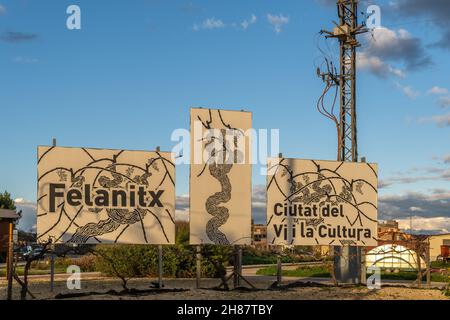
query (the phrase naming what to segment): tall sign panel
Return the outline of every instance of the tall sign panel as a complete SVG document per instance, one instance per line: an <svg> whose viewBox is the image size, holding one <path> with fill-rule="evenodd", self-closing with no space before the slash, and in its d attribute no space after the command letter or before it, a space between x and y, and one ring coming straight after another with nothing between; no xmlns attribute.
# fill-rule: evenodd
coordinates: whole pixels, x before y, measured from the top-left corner
<svg viewBox="0 0 450 320"><path fill-rule="evenodd" d="M274 158L268 160L267 201L268 243L275 245L328 245L377 246L377 164L345 162Z"/></svg>
<svg viewBox="0 0 450 320"><path fill-rule="evenodd" d="M252 126L252 116L251 112L202 109L193 108L191 112L191 149L190 182L190 244L242 245L251 243L251 138L248 133Z"/></svg>
<svg viewBox="0 0 450 320"><path fill-rule="evenodd" d="M101 243L146 244L175 244L175 225L174 221L175 205L175 168L171 160L171 153L139 151L56 147L39 146L38 151L38 209L37 229L39 241L52 241L58 243L96 244Z"/></svg>

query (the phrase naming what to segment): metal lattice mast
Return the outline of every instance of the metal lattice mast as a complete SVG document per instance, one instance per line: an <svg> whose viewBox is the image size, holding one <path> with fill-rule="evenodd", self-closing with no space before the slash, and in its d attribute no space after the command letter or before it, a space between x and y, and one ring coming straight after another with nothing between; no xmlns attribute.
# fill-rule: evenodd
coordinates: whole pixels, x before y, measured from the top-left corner
<svg viewBox="0 0 450 320"><path fill-rule="evenodd" d="M340 105L338 147L338 160L343 161L358 161L357 134L356 95L356 49L360 44L357 39L357 35L368 31L364 26L358 24L358 0L337 0L338 15L340 20L338 25L335 21L335 27L333 32L322 30L321 32L327 34L326 38L338 38L340 45L340 69L339 74L331 75L337 81L340 88Z"/></svg>
<svg viewBox="0 0 450 320"><path fill-rule="evenodd" d="M341 132L340 137L341 140L340 161L358 161L357 141L356 88L356 48L359 44L356 39L355 31L358 25L357 18L357 1L351 0L347 0L338 2L338 11L340 19L340 29L345 32L345 36L340 38L340 106L340 128Z"/></svg>

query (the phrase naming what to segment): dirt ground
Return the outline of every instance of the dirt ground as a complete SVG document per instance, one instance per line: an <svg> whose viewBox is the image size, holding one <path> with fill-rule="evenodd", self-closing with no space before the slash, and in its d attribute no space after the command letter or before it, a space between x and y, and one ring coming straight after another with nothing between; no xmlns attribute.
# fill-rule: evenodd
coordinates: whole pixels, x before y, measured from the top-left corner
<svg viewBox="0 0 450 320"><path fill-rule="evenodd" d="M130 280L128 287L139 290L126 294L117 295L122 289L120 281L112 279L83 280L81 290L68 290L65 281L59 281L55 283L54 293L50 292L49 283L45 281L33 281L30 286L30 291L39 299L50 299L61 298L65 299L130 300L450 300L450 298L445 296L441 290L435 289L420 289L401 287L384 287L379 290L370 290L365 287L332 287L323 285L313 286L309 284L300 286L293 285L278 289L267 290L272 282L267 279L252 282L259 289L255 291L247 289L227 291L220 291L211 289L219 284L219 280L202 280L202 289L195 289L195 280L188 279L165 280L165 288L161 291L150 289L152 280L148 279L142 279ZM4 283L0 283L0 299L6 299L6 288ZM14 299L19 299L20 287L14 286Z"/></svg>

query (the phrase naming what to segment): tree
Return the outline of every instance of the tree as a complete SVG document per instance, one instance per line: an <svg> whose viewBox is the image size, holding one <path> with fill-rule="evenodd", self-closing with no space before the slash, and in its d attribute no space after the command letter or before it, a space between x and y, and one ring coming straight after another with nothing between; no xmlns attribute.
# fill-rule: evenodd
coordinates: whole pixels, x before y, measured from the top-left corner
<svg viewBox="0 0 450 320"><path fill-rule="evenodd" d="M176 229L176 244L188 246L189 244L189 223L187 222L182 221L178 221L175 223Z"/></svg>
<svg viewBox="0 0 450 320"><path fill-rule="evenodd" d="M17 212L16 209L15 203L11 196L12 195L5 190L4 193L0 193L0 209L5 209L12 210L16 211L19 216L19 220L22 216L22 210L21 210Z"/></svg>
<svg viewBox="0 0 450 320"><path fill-rule="evenodd" d="M14 201L11 197L11 194L6 191L3 192L5 193L0 193L0 209L3 209L16 210L16 207Z"/></svg>

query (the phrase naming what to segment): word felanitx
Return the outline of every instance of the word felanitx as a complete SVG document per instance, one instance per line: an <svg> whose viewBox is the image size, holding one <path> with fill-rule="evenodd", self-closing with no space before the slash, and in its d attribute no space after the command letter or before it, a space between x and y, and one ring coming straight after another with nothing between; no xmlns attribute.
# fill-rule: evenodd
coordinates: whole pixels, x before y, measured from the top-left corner
<svg viewBox="0 0 450 320"><path fill-rule="evenodd" d="M57 199L63 199L68 205L77 207L82 205L87 207L104 208L137 208L164 207L160 199L165 190L151 191L147 191L144 186L137 186L133 184L129 184L127 190L123 189L108 189L98 188L93 191L91 185L85 184L83 189L77 188L68 188L65 184L59 183L49 183L49 212L55 213L57 209Z"/></svg>

